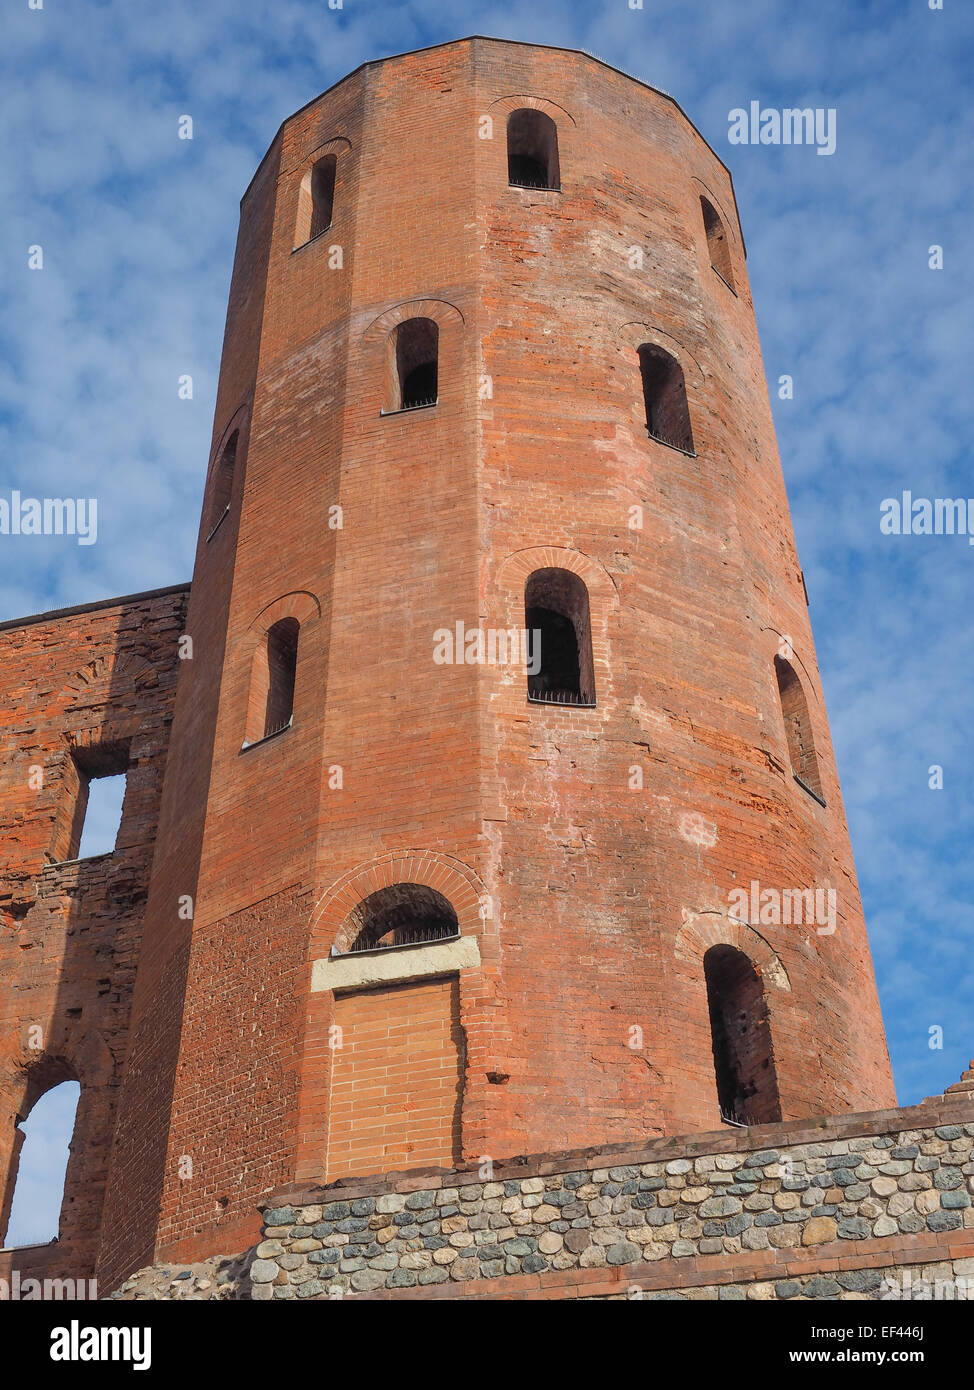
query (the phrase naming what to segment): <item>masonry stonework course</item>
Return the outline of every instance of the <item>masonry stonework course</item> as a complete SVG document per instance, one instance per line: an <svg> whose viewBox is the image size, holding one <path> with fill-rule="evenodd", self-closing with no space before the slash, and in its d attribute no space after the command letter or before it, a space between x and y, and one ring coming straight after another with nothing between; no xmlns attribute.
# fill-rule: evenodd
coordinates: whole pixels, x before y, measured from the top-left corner
<svg viewBox="0 0 974 1390"><path fill-rule="evenodd" d="M888 1110L894 1103L890 1066L775 438L730 174L672 99L582 53L476 38L365 65L283 123L243 198L192 590L96 609L99 616L8 625L19 761L4 769L4 812L14 829L0 945L21 972L2 976L6 1162L15 1116L68 1056L83 1088L65 1211L85 1208L83 1262L109 1290L140 1269L252 1247L268 1192L367 1177L395 1165L508 1163L513 1155L647 1144L715 1130L729 1108L746 1124ZM860 1151L854 1212L819 1187L822 1153L800 1154L808 1185L790 1206L763 1170L752 1191L710 1196L712 1170L654 1171L586 1178L586 1212L614 1237L583 1240L560 1209L580 1169L554 1164L550 1203L528 1188L433 1202L421 1225L455 1220L442 1245L343 1256L340 1223L389 1216L362 1247L399 1240L394 1210L314 1219L264 1237L291 1259L334 1250L350 1291L457 1288L469 1263L469 1284L618 1267L649 1246L682 1277L708 1241L738 1240L727 1259L789 1248L798 1220L879 1223L861 1204L885 1202L878 1142ZM57 864L77 812L66 763L87 655L102 643L100 719L120 719L137 755L119 850L105 863ZM578 700L530 700L523 666L433 659L437 631L522 629L526 592L547 595L575 635ZM43 1063L23 1053L29 988L66 1003L74 974L89 981L80 1046L54 1039ZM506 122L525 109L557 134L556 187L510 184ZM751 886L834 894L835 921L790 923L730 911L733 892ZM398 410L403 326L418 318L437 352L434 406ZM354 951L378 904L400 931L409 910L436 914L436 930L355 973ZM330 225L306 241L313 166L335 156ZM732 1039L733 1010L713 998L738 971L748 1036ZM640 361L669 362L665 399L653 415ZM28 791L25 770L35 756L62 790ZM701 198L724 228L717 274ZM76 968L57 945L65 917L77 923ZM658 439L688 415L692 433L676 448ZM739 1098L719 1090L721 1069L738 1072ZM725 1215L683 1212L706 1202L735 1204ZM789 658L787 708L774 662ZM192 660L176 659L178 634L192 638ZM533 1206L553 1213L537 1234Z"/></svg>

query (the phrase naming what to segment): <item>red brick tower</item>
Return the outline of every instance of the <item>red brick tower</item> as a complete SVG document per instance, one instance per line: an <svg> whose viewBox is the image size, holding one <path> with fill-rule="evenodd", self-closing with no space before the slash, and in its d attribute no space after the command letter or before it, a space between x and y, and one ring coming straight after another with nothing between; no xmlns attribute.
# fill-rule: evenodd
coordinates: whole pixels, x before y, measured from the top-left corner
<svg viewBox="0 0 974 1390"><path fill-rule="evenodd" d="M721 1123L795 1118L891 1104L891 1074L775 439L730 175L673 100L581 53L474 38L363 66L283 124L243 200L205 500L187 623L193 657L182 661L101 1241L99 1272L106 1282L153 1258L242 1248L255 1230L257 1196L282 1183L713 1129ZM528 674L503 646L523 629L540 632L540 666Z"/></svg>

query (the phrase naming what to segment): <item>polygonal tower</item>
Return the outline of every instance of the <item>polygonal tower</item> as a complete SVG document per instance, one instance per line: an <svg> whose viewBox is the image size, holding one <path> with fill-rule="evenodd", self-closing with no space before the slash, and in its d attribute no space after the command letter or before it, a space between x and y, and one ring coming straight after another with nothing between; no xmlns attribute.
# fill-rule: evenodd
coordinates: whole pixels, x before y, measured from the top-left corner
<svg viewBox="0 0 974 1390"><path fill-rule="evenodd" d="M242 1248L256 1231L255 1201L274 1185L566 1148L891 1105L891 1073L775 439L730 174L672 99L580 52L473 38L363 66L284 123L243 199L213 437L180 675L101 1237L99 1273L107 1285L141 1263Z"/></svg>

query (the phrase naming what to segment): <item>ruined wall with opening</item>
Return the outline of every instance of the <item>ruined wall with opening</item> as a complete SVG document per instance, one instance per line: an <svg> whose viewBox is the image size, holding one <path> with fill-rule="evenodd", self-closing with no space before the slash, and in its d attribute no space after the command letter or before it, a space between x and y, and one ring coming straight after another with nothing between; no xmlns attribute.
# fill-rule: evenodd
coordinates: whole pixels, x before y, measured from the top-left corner
<svg viewBox="0 0 974 1390"><path fill-rule="evenodd" d="M15 1185L20 1138L15 1127L43 1093L67 1078L80 1081L81 1093L64 1189L57 1273L83 1279L93 1274L120 1075L125 1055L130 1011L168 743L188 586L0 625L0 716L5 754L0 771L0 1186L5 1221ZM124 769L128 778L115 852L73 861L83 818L85 777ZM0 1276L13 1265L25 1272L51 1261L44 1248L0 1254Z"/></svg>

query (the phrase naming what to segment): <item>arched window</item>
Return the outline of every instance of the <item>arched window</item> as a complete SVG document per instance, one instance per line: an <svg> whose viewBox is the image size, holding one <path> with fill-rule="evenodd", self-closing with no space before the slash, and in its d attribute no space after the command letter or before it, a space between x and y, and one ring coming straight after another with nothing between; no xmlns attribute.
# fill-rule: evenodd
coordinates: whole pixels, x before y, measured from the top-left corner
<svg viewBox="0 0 974 1390"><path fill-rule="evenodd" d="M391 336L392 411L436 405L438 397L438 323L433 319L418 317L406 320L398 325Z"/></svg>
<svg viewBox="0 0 974 1390"><path fill-rule="evenodd" d="M581 577L566 569L546 568L534 572L528 579L525 590L525 624L528 635L528 695L530 700L544 703L595 706L595 690L588 591Z"/></svg>
<svg viewBox="0 0 974 1390"><path fill-rule="evenodd" d="M644 343L638 350L648 433L652 438L690 454L695 453L683 371L678 361L658 345Z"/></svg>
<svg viewBox="0 0 974 1390"><path fill-rule="evenodd" d="M60 1235L60 1218L64 1195L65 1177L81 1088L65 1062L45 1062L34 1068L21 1115L17 1116L7 1192L0 1214L0 1246L11 1247L46 1244Z"/></svg>
<svg viewBox="0 0 974 1390"><path fill-rule="evenodd" d="M207 537L208 541L217 530L230 509L239 433L235 429L225 445L213 476L209 514L209 532Z"/></svg>
<svg viewBox="0 0 974 1390"><path fill-rule="evenodd" d="M507 126L509 183L515 186L556 190L560 188L560 177L557 129L554 121L545 113L531 108L521 108L510 113Z"/></svg>
<svg viewBox="0 0 974 1390"><path fill-rule="evenodd" d="M775 656L774 665L788 748L793 773L802 785L824 804L821 779L813 741L808 706L800 680L791 663L779 656Z"/></svg>
<svg viewBox="0 0 974 1390"><path fill-rule="evenodd" d="M711 264L728 286L734 291L734 284L729 245L722 220L714 207L707 198L701 196L700 201Z"/></svg>
<svg viewBox="0 0 974 1390"><path fill-rule="evenodd" d="M292 722L299 628L296 618L287 617L273 624L254 654L245 746L282 731Z"/></svg>
<svg viewBox="0 0 974 1390"><path fill-rule="evenodd" d="M376 891L363 900L353 913L356 930L349 953L409 945L451 938L459 934L458 916L449 901L434 889L415 883L399 883Z"/></svg>
<svg viewBox="0 0 974 1390"><path fill-rule="evenodd" d="M780 1121L781 1113L768 1012L761 980L748 957L733 946L722 944L711 947L704 956L704 968L707 990L718 1098L722 1118L738 1124L760 1124Z"/></svg>
<svg viewBox="0 0 974 1390"><path fill-rule="evenodd" d="M297 224L295 238L295 247L301 246L330 228L333 218L334 196L337 168L337 157L333 154L327 154L316 161L303 177L299 191Z"/></svg>

